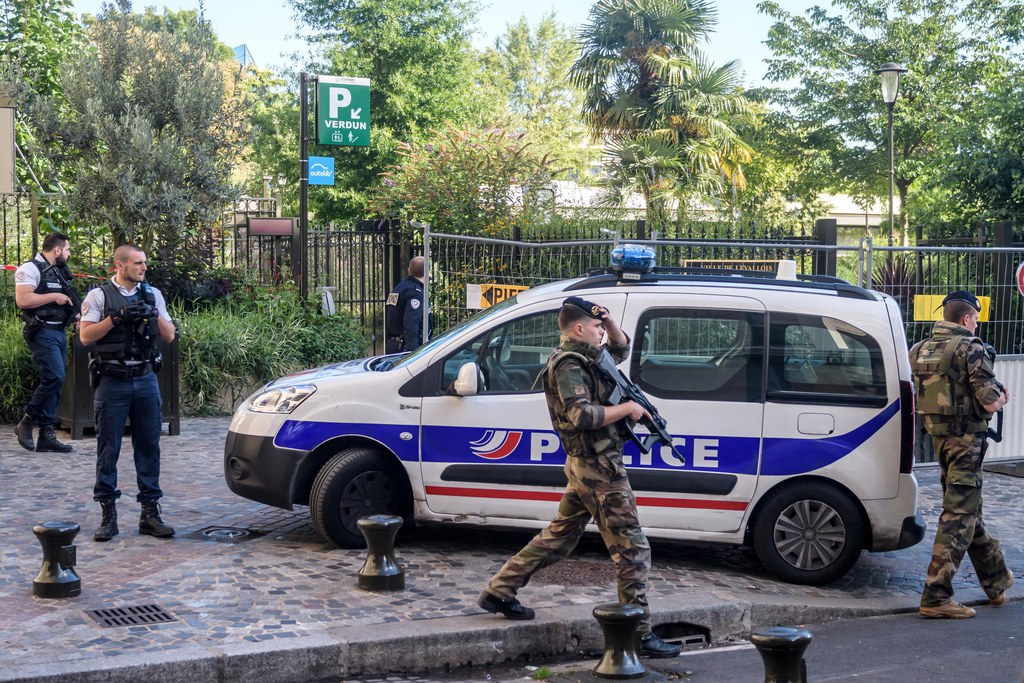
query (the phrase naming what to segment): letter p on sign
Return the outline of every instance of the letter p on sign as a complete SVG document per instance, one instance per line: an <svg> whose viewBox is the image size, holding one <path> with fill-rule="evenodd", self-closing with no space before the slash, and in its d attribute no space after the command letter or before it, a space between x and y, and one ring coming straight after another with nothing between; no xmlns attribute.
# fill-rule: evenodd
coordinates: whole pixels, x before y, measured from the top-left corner
<svg viewBox="0 0 1024 683"><path fill-rule="evenodd" d="M352 98L350 92L347 88L339 87L329 87L329 110L331 119L336 119L340 117L339 109L348 107L351 103Z"/></svg>

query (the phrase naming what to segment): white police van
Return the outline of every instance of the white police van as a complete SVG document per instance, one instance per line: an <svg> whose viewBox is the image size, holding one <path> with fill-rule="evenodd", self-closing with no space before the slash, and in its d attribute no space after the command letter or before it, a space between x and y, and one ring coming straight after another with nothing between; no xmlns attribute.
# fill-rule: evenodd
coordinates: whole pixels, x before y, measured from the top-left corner
<svg viewBox="0 0 1024 683"><path fill-rule="evenodd" d="M643 527L652 538L750 544L771 573L793 583L825 584L845 575L863 550L884 551L908 547L921 541L926 527L916 509L918 486L912 470L914 447L913 390L901 315L893 299L834 278L778 279L772 274L733 276L630 272L626 269L533 287L459 324L408 355L381 356L331 365L275 380L244 402L234 414L225 446L225 478L232 492L281 509L308 504L316 529L340 547L360 547L363 542L356 520L370 514L395 514L412 521L541 528L553 517L564 486L564 452L550 423L540 379L547 358L558 342L557 313L565 297L577 295L605 306L634 341L630 358L620 366L662 412L684 465L660 444L646 454L627 442L625 456Z"/></svg>

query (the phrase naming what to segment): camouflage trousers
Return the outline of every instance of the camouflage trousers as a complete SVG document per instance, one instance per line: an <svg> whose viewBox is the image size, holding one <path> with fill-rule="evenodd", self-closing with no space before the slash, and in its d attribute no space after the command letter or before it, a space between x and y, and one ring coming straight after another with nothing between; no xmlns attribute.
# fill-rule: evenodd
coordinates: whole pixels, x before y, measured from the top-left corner
<svg viewBox="0 0 1024 683"><path fill-rule="evenodd" d="M526 585L534 573L567 557L577 545L591 519L595 521L616 568L618 599L620 603L643 606L645 613L638 631L645 633L652 629L646 594L651 564L651 549L638 518L635 498L621 464L605 456L590 459L568 457L565 470L569 483L561 499L555 519L520 551L508 560L491 580L487 591L505 601L516 596L518 589ZM610 471L618 471L621 475L607 476Z"/></svg>
<svg viewBox="0 0 1024 683"><path fill-rule="evenodd" d="M984 433L974 434L970 433L963 436L931 437L940 467L940 477L943 493L943 507L939 520L921 602L922 607L936 607L949 601L953 594L952 581L966 553L970 558L982 588L991 599L1010 587L1010 578L998 541L986 531L982 515L982 480L981 467L986 444Z"/></svg>

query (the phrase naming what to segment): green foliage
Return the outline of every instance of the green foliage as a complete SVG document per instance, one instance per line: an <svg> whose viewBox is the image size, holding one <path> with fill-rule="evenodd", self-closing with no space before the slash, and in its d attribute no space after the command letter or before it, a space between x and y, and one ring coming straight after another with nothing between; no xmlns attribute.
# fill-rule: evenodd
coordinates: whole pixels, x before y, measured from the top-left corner
<svg viewBox="0 0 1024 683"><path fill-rule="evenodd" d="M244 152L245 163L242 168L245 178L245 193L254 197L264 196L264 177L269 176L272 193L281 192L282 206L282 215L298 215L298 139L299 119L298 96L293 85L267 71L253 70L244 82L250 92L249 118L253 133L251 144Z"/></svg>
<svg viewBox="0 0 1024 683"><path fill-rule="evenodd" d="M348 148L340 155L337 147L311 146L310 154L335 155L336 186L321 188L311 196L310 206L321 220L364 218L370 199L367 189L376 185L378 175L398 160L399 144L424 142L430 130L450 121L461 123L477 121L495 109L475 86L479 79L479 67L468 37L477 12L472 0L289 0L301 24L308 30L306 40L325 58L308 70L317 73L370 78L371 84L372 135L370 148Z"/></svg>
<svg viewBox="0 0 1024 683"><path fill-rule="evenodd" d="M557 21L554 12L549 12L532 28L524 15L515 23L506 24L505 33L496 39L494 46L486 49L481 56L483 87L492 89L507 102L505 111L497 113L496 119L508 119L510 128L525 130L536 149L555 157L577 177L587 177L591 164L600 156L600 146L588 144L586 129L579 117L583 92L568 80L568 71L579 52L571 28Z"/></svg>
<svg viewBox="0 0 1024 683"><path fill-rule="evenodd" d="M1013 46L1020 43L1021 15L1012 2L960 0L938 3L931 0L834 0L832 12L817 6L798 16L784 11L777 2L767 0L757 7L775 20L766 43L775 55L768 62L768 80L777 83L799 82L796 86L775 88L768 93L772 100L797 117L817 138L821 146L808 149L809 154L823 153L829 158L816 169L821 186L839 188L858 196L888 197L887 114L874 70L893 60L909 70L903 76L893 114L896 187L900 198L903 238L919 197L908 191L918 180L943 164L961 127L969 125L983 131L987 122L978 121L976 103L1006 68Z"/></svg>
<svg viewBox="0 0 1024 683"><path fill-rule="evenodd" d="M736 61L718 67L709 62L697 46L713 31L716 16L711 4L705 0L600 0L591 11L589 22L580 29L581 55L570 70L570 80L584 91L583 116L595 139L609 140L608 152L614 160L612 185L622 192L641 191L647 203L648 222L660 228L667 222L669 198L718 194L730 183L743 184L742 164L750 160L750 147L738 136L735 126L751 120L754 112L740 90L741 75Z"/></svg>
<svg viewBox="0 0 1024 683"><path fill-rule="evenodd" d="M548 680L552 676L552 672L550 668L546 667L541 667L534 671L531 677L533 680L540 681Z"/></svg>
<svg viewBox="0 0 1024 683"><path fill-rule="evenodd" d="M0 422L4 423L15 422L19 420L39 378L32 361L31 355L22 335L23 323L15 311L5 309L0 314L0 386L4 386L4 391L0 393Z"/></svg>
<svg viewBox="0 0 1024 683"><path fill-rule="evenodd" d="M435 230L456 234L511 237L512 229L540 221L551 207L542 198L554 172L552 160L534 152L524 133L511 132L502 128L480 129L462 129L450 124L433 133L431 143L402 145L398 151L400 162L389 167L383 175L384 185L375 199L375 209L381 213L392 213L429 223Z"/></svg>
<svg viewBox="0 0 1024 683"><path fill-rule="evenodd" d="M269 380L299 370L363 356L368 343L356 320L344 312L330 317L319 314L311 303L302 300L293 286L268 287L242 281L234 292L220 303L181 317L181 383L183 408L192 414L221 413Z"/></svg>
<svg viewBox="0 0 1024 683"><path fill-rule="evenodd" d="M138 242L154 256L156 244L165 253L184 252L202 256L199 230L218 221L223 204L238 194L229 180L232 165L247 136L243 95L238 85L237 64L221 61L222 49L206 23L193 14L175 18L132 14L127 0L106 7L87 29L94 49L80 50L66 61L59 81L68 109L57 106L52 97L44 96L24 103L39 143L32 152L49 157L68 171L66 203L74 221L93 228L96 236L109 234L116 243Z"/></svg>

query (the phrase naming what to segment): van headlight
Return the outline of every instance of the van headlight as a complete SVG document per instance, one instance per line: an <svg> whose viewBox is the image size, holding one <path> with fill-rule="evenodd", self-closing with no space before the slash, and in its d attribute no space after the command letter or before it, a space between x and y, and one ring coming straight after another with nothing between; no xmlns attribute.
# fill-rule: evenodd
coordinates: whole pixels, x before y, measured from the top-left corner
<svg viewBox="0 0 1024 683"><path fill-rule="evenodd" d="M316 392L316 386L312 384L306 384L270 389L255 396L248 404L248 409L253 412L266 413L291 414L304 400Z"/></svg>

